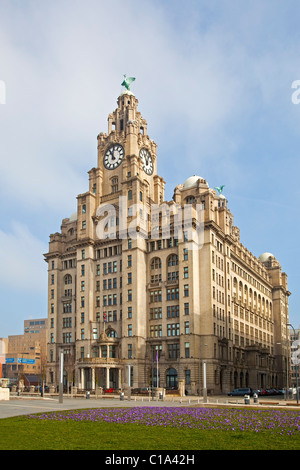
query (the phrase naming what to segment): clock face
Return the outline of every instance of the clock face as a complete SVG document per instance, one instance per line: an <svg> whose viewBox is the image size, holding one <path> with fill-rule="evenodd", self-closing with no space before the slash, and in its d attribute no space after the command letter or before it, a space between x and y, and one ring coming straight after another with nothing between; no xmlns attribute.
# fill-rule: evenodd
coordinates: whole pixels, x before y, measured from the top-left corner
<svg viewBox="0 0 300 470"><path fill-rule="evenodd" d="M140 152L140 157L142 158L143 164L143 170L144 170L146 174L151 175L153 172L153 163L152 158L149 151L148 150L143 148Z"/></svg>
<svg viewBox="0 0 300 470"><path fill-rule="evenodd" d="M110 170L114 169L120 165L124 156L124 151L123 147L119 144L114 144L108 148L104 156L103 162L105 167L106 168Z"/></svg>

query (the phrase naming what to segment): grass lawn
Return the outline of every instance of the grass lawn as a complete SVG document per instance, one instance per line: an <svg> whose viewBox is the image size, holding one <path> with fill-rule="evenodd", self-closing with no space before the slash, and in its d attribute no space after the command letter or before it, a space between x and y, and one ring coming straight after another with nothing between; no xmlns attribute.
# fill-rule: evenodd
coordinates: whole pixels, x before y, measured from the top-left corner
<svg viewBox="0 0 300 470"><path fill-rule="evenodd" d="M160 425L151 421L148 425L143 422L123 422L118 418L120 410L110 409L111 414L116 422L107 422L101 414L101 419L95 420L95 413L88 418L83 414L83 410L73 411L72 417L68 411L64 416L51 414L37 415L41 419L25 417L27 416L0 419L0 450L6 450L133 450L274 450L300 450L300 431L272 432L267 429L254 430L224 429L202 429L185 424L178 427L174 426L174 414L172 415L173 424L166 422ZM291 424L290 413L280 418L286 428L296 424ZM214 419L224 420L223 415L214 413ZM178 414L175 418L182 423L182 416ZM148 409L143 416L149 420ZM227 410L226 421L231 412ZM130 412L127 408L125 412L127 417ZM300 412L294 412L298 419ZM207 414L204 419L209 419ZM138 416L138 410L134 418ZM109 413L106 408L105 413ZM131 416L135 412L131 411Z"/></svg>

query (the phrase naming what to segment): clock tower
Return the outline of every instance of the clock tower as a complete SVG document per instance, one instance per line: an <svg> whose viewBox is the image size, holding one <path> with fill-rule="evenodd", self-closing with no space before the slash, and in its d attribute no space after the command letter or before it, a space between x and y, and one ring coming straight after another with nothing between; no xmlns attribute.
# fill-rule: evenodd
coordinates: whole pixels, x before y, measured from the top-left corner
<svg viewBox="0 0 300 470"><path fill-rule="evenodd" d="M102 274L105 263L105 253L118 253L110 259L121 269L116 304L118 305L117 321L105 322L101 316L113 309L108 302L105 306L105 295L101 296L100 309L100 331L108 331L111 326L118 337L115 341L118 346L118 359L125 361L135 371L132 380L136 383L139 376L145 381L145 364L147 352L147 315L148 295L146 287L148 280L147 268L148 260L148 231L151 223L147 214L151 214L151 205L163 203L165 182L157 173L157 145L147 134L147 122L138 110L138 100L130 90L123 90L117 101L117 107L108 117L108 132L98 134L98 166L89 172L90 178L89 195L94 198L90 215L94 222L92 236L96 250L100 254ZM97 208L107 205L115 206L118 219L121 198L126 201L126 236L118 232L119 219L115 221L116 239L97 238L96 232L97 216ZM127 228L134 225L137 220L139 221L133 232ZM144 228L145 237L139 236ZM91 320L95 320L96 309ZM104 344L107 338L103 337ZM100 339L100 350L102 344Z"/></svg>
<svg viewBox="0 0 300 470"><path fill-rule="evenodd" d="M137 109L138 101L130 90L124 90L118 99L118 108L108 116L108 133L99 133L98 138L98 169L90 172L91 184L97 199L97 205L106 201L110 201L131 191L133 203L139 202L160 204L164 199L164 189L165 183L163 179L157 175L157 144L147 135L147 122Z"/></svg>

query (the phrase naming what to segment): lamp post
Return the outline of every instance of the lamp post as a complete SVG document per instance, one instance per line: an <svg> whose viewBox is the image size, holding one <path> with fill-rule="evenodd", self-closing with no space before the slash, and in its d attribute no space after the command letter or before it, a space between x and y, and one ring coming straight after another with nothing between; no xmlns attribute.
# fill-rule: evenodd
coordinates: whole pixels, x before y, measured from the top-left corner
<svg viewBox="0 0 300 470"><path fill-rule="evenodd" d="M297 356L294 361L296 373L296 392L297 406L299 403L299 399L298 382L298 356ZM292 324L288 323L287 322L287 326L289 326L293 329L294 335L295 337L296 335L295 330Z"/></svg>
<svg viewBox="0 0 300 470"><path fill-rule="evenodd" d="M63 364L64 354L62 349L59 354L60 356L60 362L59 379L59 403L63 403Z"/></svg>
<svg viewBox="0 0 300 470"><path fill-rule="evenodd" d="M203 364L203 403L207 403L207 392L206 375L206 362L204 359Z"/></svg>

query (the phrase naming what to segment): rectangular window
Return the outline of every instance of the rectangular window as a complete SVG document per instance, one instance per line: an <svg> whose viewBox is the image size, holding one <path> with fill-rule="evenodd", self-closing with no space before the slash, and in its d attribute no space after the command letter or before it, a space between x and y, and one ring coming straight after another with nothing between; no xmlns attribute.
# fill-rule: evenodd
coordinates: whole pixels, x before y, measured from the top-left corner
<svg viewBox="0 0 300 470"><path fill-rule="evenodd" d="M177 324L168 324L167 327L167 336L179 336L180 332L178 331L180 331L179 327L179 323L175 323Z"/></svg>
<svg viewBox="0 0 300 470"><path fill-rule="evenodd" d="M173 305L171 306L167 306L167 318L172 318L179 317L179 305Z"/></svg>
<svg viewBox="0 0 300 470"><path fill-rule="evenodd" d="M180 357L180 345L178 344L168 344L168 355L170 359L176 359Z"/></svg>
<svg viewBox="0 0 300 470"><path fill-rule="evenodd" d="M184 285L184 295L185 297L189 296L189 285Z"/></svg>
<svg viewBox="0 0 300 470"><path fill-rule="evenodd" d="M132 307L128 307L128 318L132 318Z"/></svg>
<svg viewBox="0 0 300 470"><path fill-rule="evenodd" d="M128 336L130 336L131 338L132 334L132 324L129 324L128 327Z"/></svg>
<svg viewBox="0 0 300 470"><path fill-rule="evenodd" d="M189 322L187 322L189 321L185 322L184 327L185 325L185 334L189 334Z"/></svg>
<svg viewBox="0 0 300 470"><path fill-rule="evenodd" d="M184 267L184 278L188 278L189 277L188 274L188 267Z"/></svg>
<svg viewBox="0 0 300 470"><path fill-rule="evenodd" d="M184 313L185 315L189 315L189 303L184 303Z"/></svg>
<svg viewBox="0 0 300 470"><path fill-rule="evenodd" d="M168 281L175 281L179 279L179 272L177 271L173 271L175 272L168 272Z"/></svg>
<svg viewBox="0 0 300 470"><path fill-rule="evenodd" d="M150 308L150 320L157 319L161 319L162 317L162 308L160 307L156 307L154 308Z"/></svg>
<svg viewBox="0 0 300 470"><path fill-rule="evenodd" d="M132 301L132 291L130 288L128 291L128 301Z"/></svg>
<svg viewBox="0 0 300 470"><path fill-rule="evenodd" d="M103 358L107 358L107 345L103 345L102 347L101 345L101 357Z"/></svg>
<svg viewBox="0 0 300 470"><path fill-rule="evenodd" d="M167 289L167 300L178 300L179 298L179 288L174 288L170 289L171 288Z"/></svg>
<svg viewBox="0 0 300 470"><path fill-rule="evenodd" d="M151 325L150 328L150 337L161 337L162 335L162 325Z"/></svg>
<svg viewBox="0 0 300 470"><path fill-rule="evenodd" d="M161 302L161 290L157 290L155 291L151 291L150 294L150 301L151 303L156 302Z"/></svg>
<svg viewBox="0 0 300 470"><path fill-rule="evenodd" d="M93 339L96 340L98 339L98 332L97 328L93 328Z"/></svg>
<svg viewBox="0 0 300 470"><path fill-rule="evenodd" d="M132 359L132 344L128 344L128 359Z"/></svg>

